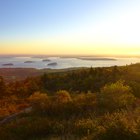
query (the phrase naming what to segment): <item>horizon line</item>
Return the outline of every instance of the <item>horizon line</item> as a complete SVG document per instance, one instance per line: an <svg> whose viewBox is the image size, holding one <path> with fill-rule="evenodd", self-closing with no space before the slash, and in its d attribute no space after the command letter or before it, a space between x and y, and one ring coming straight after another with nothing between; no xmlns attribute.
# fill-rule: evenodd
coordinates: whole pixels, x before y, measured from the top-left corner
<svg viewBox="0 0 140 140"><path fill-rule="evenodd" d="M58 56L66 56L75 57L73 56L77 57L75 56L82 57L140 57L140 55L136 54L137 55L131 54L122 54L124 55L120 54L122 55L118 54L30 54L26 53L28 54L0 54L0 56L53 56L51 57L55 56L53 57Z"/></svg>

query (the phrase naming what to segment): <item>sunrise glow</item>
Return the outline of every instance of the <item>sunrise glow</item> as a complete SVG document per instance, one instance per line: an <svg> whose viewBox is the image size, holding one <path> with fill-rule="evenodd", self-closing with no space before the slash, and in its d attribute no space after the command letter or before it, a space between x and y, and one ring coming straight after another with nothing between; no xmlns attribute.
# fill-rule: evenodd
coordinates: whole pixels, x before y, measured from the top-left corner
<svg viewBox="0 0 140 140"><path fill-rule="evenodd" d="M140 1L138 0L133 1L129 0L120 0L116 1L106 0L86 0L68 1L60 0L59 2L56 0L51 1L47 0L41 0L21 1L15 0L11 2L10 0L5 1L1 2L2 8L1 7L0 17L2 22L0 22L0 54L46 54L51 55L55 54L62 55L62 54L69 55L108 55L129 55L136 56L140 55L140 38L139 40L140 32L140 17L139 19L140 11Z"/></svg>

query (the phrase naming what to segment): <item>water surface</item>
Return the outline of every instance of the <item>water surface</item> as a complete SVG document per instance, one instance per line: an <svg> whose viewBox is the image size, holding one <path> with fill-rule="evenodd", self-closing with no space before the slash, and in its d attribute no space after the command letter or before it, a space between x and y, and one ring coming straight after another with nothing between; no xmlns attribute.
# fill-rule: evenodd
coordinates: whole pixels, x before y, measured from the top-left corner
<svg viewBox="0 0 140 140"><path fill-rule="evenodd" d="M96 56L94 61L94 59L92 60L93 57L86 60L77 58L65 57L48 57L44 58L34 57L27 57L15 56L13 57L0 57L0 68L35 68L40 69L47 68L56 69L60 69L76 67L105 67L117 65L117 66L128 65L134 63L138 63L140 62L140 58L116 58L110 57L112 58L107 57L111 60L101 60L101 56L99 61ZM12 66L5 66L2 64L6 64L11 63L14 65ZM47 65L51 63L57 63L57 65ZM48 59L51 61L45 61L43 62L44 59ZM32 63L24 63L28 61ZM114 59L116 60L113 60Z"/></svg>

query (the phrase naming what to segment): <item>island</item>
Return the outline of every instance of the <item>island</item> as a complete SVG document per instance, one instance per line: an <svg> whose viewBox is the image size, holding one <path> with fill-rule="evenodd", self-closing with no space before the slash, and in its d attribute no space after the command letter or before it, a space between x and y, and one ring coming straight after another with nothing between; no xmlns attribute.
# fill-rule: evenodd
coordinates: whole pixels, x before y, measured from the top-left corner
<svg viewBox="0 0 140 140"><path fill-rule="evenodd" d="M51 63L49 63L48 66L56 66L58 64L55 62Z"/></svg>
<svg viewBox="0 0 140 140"><path fill-rule="evenodd" d="M34 61L26 61L23 63L34 63Z"/></svg>
<svg viewBox="0 0 140 140"><path fill-rule="evenodd" d="M43 59L42 62L50 62L52 60L48 59Z"/></svg>
<svg viewBox="0 0 140 140"><path fill-rule="evenodd" d="M84 60L97 61L116 61L118 59L112 58L108 58L94 57L79 57L78 59Z"/></svg>
<svg viewBox="0 0 140 140"><path fill-rule="evenodd" d="M1 65L5 66L13 66L15 64L11 63L8 63L4 64Z"/></svg>

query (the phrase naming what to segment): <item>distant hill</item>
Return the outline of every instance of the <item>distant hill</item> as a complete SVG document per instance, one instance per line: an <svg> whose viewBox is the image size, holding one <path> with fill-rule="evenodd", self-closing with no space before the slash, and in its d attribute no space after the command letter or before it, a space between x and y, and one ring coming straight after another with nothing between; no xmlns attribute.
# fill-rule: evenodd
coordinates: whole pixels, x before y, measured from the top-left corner
<svg viewBox="0 0 140 140"><path fill-rule="evenodd" d="M31 77L38 76L44 73L50 73L59 72L63 72L75 70L80 69L81 68L75 68L61 69L57 70L59 69L43 69L27 68L0 68L0 76L2 76L6 82L9 82L23 80L27 78L27 77Z"/></svg>

